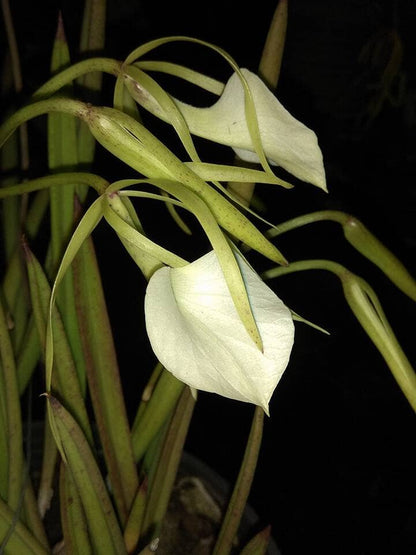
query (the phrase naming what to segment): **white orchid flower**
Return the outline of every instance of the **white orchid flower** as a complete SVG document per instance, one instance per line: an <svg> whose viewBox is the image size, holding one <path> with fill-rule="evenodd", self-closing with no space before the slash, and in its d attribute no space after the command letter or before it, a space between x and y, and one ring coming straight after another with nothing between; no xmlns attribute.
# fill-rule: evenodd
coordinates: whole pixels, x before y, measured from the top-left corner
<svg viewBox="0 0 416 555"><path fill-rule="evenodd" d="M259 405L269 414L269 401L288 363L294 339L294 326L290 311L283 303L239 255L237 257L260 336L263 343L263 351L259 350L247 332L237 313L215 252L212 251L189 265L177 268L164 267L156 271L149 281L145 301L146 328L154 352L161 363L177 378L193 388L219 394L226 397Z"/></svg>
<svg viewBox="0 0 416 555"><path fill-rule="evenodd" d="M246 69L241 69L242 73L247 81L254 101L263 149L270 163L282 167L296 177L326 190L325 174L322 155L315 133L291 115L282 105L261 79L255 74ZM234 73L228 81L219 100L209 108L196 108L178 101L177 104L190 129L191 133L232 147L241 159L251 162L259 162L259 158L253 150L252 141L246 121L244 88L238 75Z"/></svg>
<svg viewBox="0 0 416 555"><path fill-rule="evenodd" d="M317 137L314 132L292 116L282 105L261 79L255 74L246 69L240 71L247 82L254 103L262 146L269 163L280 166L299 179L313 184L327 191L322 153L319 147ZM251 162L259 162L247 124L246 97L241 78L234 72L226 84L217 102L206 108L195 107L173 98L192 134L232 147L241 159ZM141 88L139 94L131 82L127 82L130 92L141 105L165 121L171 121L172 114L166 112L154 97Z"/></svg>

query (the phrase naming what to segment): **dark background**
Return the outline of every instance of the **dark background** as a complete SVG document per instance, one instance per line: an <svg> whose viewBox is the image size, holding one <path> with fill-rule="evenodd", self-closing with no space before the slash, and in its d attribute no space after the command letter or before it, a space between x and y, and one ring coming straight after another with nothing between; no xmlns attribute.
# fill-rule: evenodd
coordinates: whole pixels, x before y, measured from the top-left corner
<svg viewBox="0 0 416 555"><path fill-rule="evenodd" d="M296 324L296 340L291 361L273 397L251 501L264 524L272 523L274 537L284 555L305 555L309 553L404 555L416 553L415 416L380 356L358 324L344 300L338 278L323 272L309 272L277 279L271 285L290 308L332 332L329 337L301 324ZM403 262L416 276L415 187L416 88L414 60L416 4L412 1L296 0L289 1L289 24L283 65L277 95L293 115L316 131L324 155L329 195L301 182L291 191L259 185L255 194L265 208L264 216L276 223L313 210L334 209L350 212L362 220ZM256 70L275 2L265 1L246 5L226 0L192 4L109 0L106 55L122 59L136 46L157 36L183 34L203 38L226 49L241 66ZM95 235L112 317L129 412L132 417L144 382L153 359L145 338L141 311L145 282L109 230L100 227ZM341 230L333 223L318 223L281 237L277 243L288 259L327 258L340 262L369 281L379 296L389 320L410 360L415 361L415 305L345 241ZM253 407L200 392L186 448L206 461L231 482L236 478ZM76 37L83 2L26 2L19 0L11 3L17 20L27 95L46 79L58 5L62 6L68 37ZM161 207L147 205L138 213L151 237L192 260L207 249L207 244L191 220L196 235L190 239L177 232ZM203 67L214 77L227 78L227 67L197 48L181 48L176 53L194 67ZM394 67L394 78L387 89L381 85L381 77L391 57L393 39L403 47L402 61ZM109 163L99 150L96 171L108 177L120 177L125 169ZM42 153L35 151L35 172L43 166ZM269 266L255 255L251 259L259 270ZM105 80L105 92L109 95L111 80ZM75 53L76 39L70 43Z"/></svg>

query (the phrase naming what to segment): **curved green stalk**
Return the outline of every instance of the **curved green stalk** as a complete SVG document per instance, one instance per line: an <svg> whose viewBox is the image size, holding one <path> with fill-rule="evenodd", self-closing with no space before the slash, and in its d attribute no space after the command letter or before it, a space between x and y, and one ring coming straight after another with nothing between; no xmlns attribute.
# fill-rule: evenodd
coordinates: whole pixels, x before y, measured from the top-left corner
<svg viewBox="0 0 416 555"><path fill-rule="evenodd" d="M195 401L189 388L184 388L174 411L168 428L166 434L163 438L163 445L157 463L150 490L147 498L146 509L142 526L142 537L149 537L149 532L154 537L159 536L162 525L163 519L165 515L179 465L181 459L183 447L195 405Z"/></svg>
<svg viewBox="0 0 416 555"><path fill-rule="evenodd" d="M376 294L368 283L339 264L328 260L305 260L291 263L289 266L276 268L263 273L264 280L304 270L325 270L334 273L341 281L345 297L351 309L363 328L379 351L392 373L396 381L412 407L416 412L416 374L401 347L393 331L386 318Z"/></svg>
<svg viewBox="0 0 416 555"><path fill-rule="evenodd" d="M249 494L257 463L262 437L264 416L264 412L262 408L256 406L254 412L250 433L248 439L246 448L238 476L219 534L213 553L213 555L228 555L231 551L234 540L236 536L241 519Z"/></svg>
<svg viewBox="0 0 416 555"><path fill-rule="evenodd" d="M345 237L349 243L365 257L379 267L382 272L402 291L412 299L416 301L416 282L398 258L364 226L365 225L352 215L339 211L327 210L329 211L319 211L303 215L277 225L266 233L270 239L308 224L323 221L333 221L338 223L342 226Z"/></svg>
<svg viewBox="0 0 416 555"><path fill-rule="evenodd" d="M89 186L96 190L98 194L102 194L106 189L109 184L107 180L97 175L86 172L62 172L45 176L6 187L0 188L0 198L2 198L48 189L52 187L76 184Z"/></svg>
<svg viewBox="0 0 416 555"><path fill-rule="evenodd" d="M89 73L98 72L107 73L116 76L118 76L122 68L122 62L109 58L101 58L97 57L84 60L73 65L51 78L32 95L34 100L52 95L75 80Z"/></svg>
<svg viewBox="0 0 416 555"><path fill-rule="evenodd" d="M144 455L152 440L161 428L171 414L185 386L182 382L178 380L167 370L163 370L154 388L150 398L140 418L135 424L132 434L133 451L136 462L140 461Z"/></svg>

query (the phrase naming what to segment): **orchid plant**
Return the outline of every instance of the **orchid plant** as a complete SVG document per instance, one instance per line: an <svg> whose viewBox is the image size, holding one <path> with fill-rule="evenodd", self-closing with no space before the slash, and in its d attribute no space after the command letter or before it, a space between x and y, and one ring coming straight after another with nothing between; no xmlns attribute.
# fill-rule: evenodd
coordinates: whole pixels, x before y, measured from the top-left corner
<svg viewBox="0 0 416 555"><path fill-rule="evenodd" d="M416 284L402 264L358 220L343 212L325 211L308 214L277 225L269 224L249 207L254 182L289 188L293 185L278 176L278 166L294 177L327 192L323 158L315 133L292 116L274 96L283 50L287 3L279 2L267 39L258 75L237 65L236 61L219 47L199 39L181 36L163 38L140 45L123 61L96 56L71 65L61 21L52 54L52 77L33 94L31 101L7 117L0 129L4 169L9 171L0 191L3 200L4 272L0 302L0 442L0 539L2 553L41 554L52 552L43 521L54 494L54 479L58 471L62 534L65 553L148 553L157 550L161 529L198 391L205 391L255 405L254 418L240 472L213 551L217 555L231 552L256 466L264 414L269 415L270 399L289 361L294 341L294 320L312 325L285 305L265 281L292 272L325 268L339 276L349 306L384 358L412 407L416 409L416 378L370 285L338 263L324 260L288 261L272 240L280 234L326 218L342 225L347 240L415 301ZM128 423L114 343L92 239L94 229L104 220L113 230L148 282L143 310L150 344L158 361L140 400L134 423ZM182 231L190 233L185 214L192 215L204 231L211 246L202 257L190 261L152 240L138 218L148 200L163 202ZM44 371L44 393L47 412L41 480L36 493L25 469L21 401L40 360ZM26 123L40 116L48 117L48 175L19 181L16 170L17 130L24 146ZM230 77L225 84L192 68L150 56L177 42L208 49L229 65ZM184 103L155 80L154 74L167 74L195 85L217 97L211 106L202 108ZM105 6L103 2L86 2L81 51L102 48ZM111 181L84 168L91 166L96 143L127 166L132 177ZM77 99L73 94L75 84L99 91L102 72L115 78L113 105L103 106ZM252 165L211 163L200 159L194 136L228 147L235 157ZM172 126L185 155L177 155L144 124L148 112ZM31 247L50 208L50 238L43 263L39 261ZM269 530L263 530L240 550L246 555L267 551ZM274 265L260 277L249 262L250 249L258 252ZM14 35L10 18L5 14L10 38ZM99 454L103 450L104 472Z"/></svg>

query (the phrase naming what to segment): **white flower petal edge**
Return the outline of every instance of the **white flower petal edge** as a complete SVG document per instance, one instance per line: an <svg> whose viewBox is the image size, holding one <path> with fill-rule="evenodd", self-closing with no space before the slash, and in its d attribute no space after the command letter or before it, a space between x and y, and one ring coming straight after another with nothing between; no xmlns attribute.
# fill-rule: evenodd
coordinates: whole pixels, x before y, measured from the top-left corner
<svg viewBox="0 0 416 555"><path fill-rule="evenodd" d="M246 69L241 69L249 86L255 105L263 148L270 163L280 166L296 177L326 190L326 181L322 153L315 133L291 115L282 105L259 77ZM207 108L199 108L191 106L175 99L177 105L185 119L192 133L222 144L231 146L244 161L260 162L254 151L246 121L244 90L240 79L235 72L228 81L220 98L215 104Z"/></svg>
<svg viewBox="0 0 416 555"><path fill-rule="evenodd" d="M153 351L159 360L174 376L188 385L200 390L216 393L226 397L259 405L269 414L269 401L288 363L294 339L294 326L290 311L241 257L237 256L259 332L263 342L263 353L259 350L250 337L238 316L215 252L211 252L187 266L176 268L164 267L155 272L148 284L145 300L145 314L147 331Z"/></svg>

